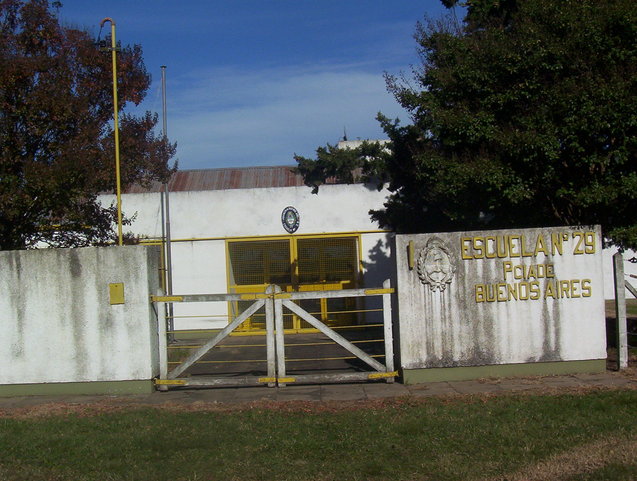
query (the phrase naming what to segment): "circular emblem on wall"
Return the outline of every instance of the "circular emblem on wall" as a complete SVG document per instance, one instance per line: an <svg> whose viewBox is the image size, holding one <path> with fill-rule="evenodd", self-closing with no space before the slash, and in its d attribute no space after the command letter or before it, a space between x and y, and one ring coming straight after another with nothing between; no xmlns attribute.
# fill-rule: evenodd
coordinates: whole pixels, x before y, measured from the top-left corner
<svg viewBox="0 0 637 481"><path fill-rule="evenodd" d="M294 233L298 229L300 222L300 216L297 210L293 206L289 206L284 208L282 212L281 218L282 224L285 230L289 233Z"/></svg>
<svg viewBox="0 0 637 481"><path fill-rule="evenodd" d="M422 283L429 286L432 291L438 290L443 292L451 282L455 271L455 267L451 256L449 250L441 239L433 237L428 241L426 246L420 253L417 265L419 277Z"/></svg>

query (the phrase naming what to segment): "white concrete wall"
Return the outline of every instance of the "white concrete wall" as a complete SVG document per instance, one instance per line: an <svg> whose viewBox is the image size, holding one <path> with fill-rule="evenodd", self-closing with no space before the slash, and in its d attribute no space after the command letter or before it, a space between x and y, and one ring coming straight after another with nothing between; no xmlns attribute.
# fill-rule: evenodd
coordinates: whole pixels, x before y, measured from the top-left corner
<svg viewBox="0 0 637 481"><path fill-rule="evenodd" d="M296 234L313 234L378 230L369 217L368 210L381 208L387 193L361 184L348 185L323 185L318 194L313 194L307 186L295 187L243 189L179 192L170 192L170 214L172 238L187 238L260 236L287 235L281 224L281 213L286 206L294 206L300 214L300 225ZM126 194L122 196L122 208L126 216L138 215L130 228L133 233L157 238L161 236L160 193L147 193L143 194ZM108 205L113 201L113 196L100 196L101 203Z"/></svg>
<svg viewBox="0 0 637 481"><path fill-rule="evenodd" d="M603 256L605 296L605 299L614 299L615 295L614 288L613 255L619 250L613 246L608 248L604 249ZM631 262L631 258L637 261L637 252L630 250L628 250L623 253L625 279L635 287L637 287L637 278L631 278L630 275L637 276L637 262ZM634 299L634 296L625 288L625 299Z"/></svg>
<svg viewBox="0 0 637 481"><path fill-rule="evenodd" d="M550 361L594 360L606 358L606 345L601 242L600 228L586 228L588 243L579 243L581 228L551 228L509 231L469 232L396 236L396 250L401 366L405 369L511 364ZM486 256L480 246L490 237L492 255L495 240L505 236L517 236L518 252L522 244L527 255L520 256L515 250L498 256ZM414 269L408 267L408 248L410 240L414 247ZM563 253L553 249L552 235L559 236L563 243ZM525 289L530 295L520 294L518 299L508 294L508 288ZM498 293L497 297L485 298L485 286ZM526 275L518 266L527 266ZM430 279L442 280L438 285Z"/></svg>
<svg viewBox="0 0 637 481"><path fill-rule="evenodd" d="M4 367L0 373L0 384L13 384L100 381L148 380L158 374L157 322L149 301L149 295L156 292L159 284L157 248L138 246L71 249L50 249L0 252L0 331L0 362ZM124 283L125 304L110 306L109 283Z"/></svg>
<svg viewBox="0 0 637 481"><path fill-rule="evenodd" d="M199 241L178 242L172 243L173 271L173 292L184 294L198 294L227 293L225 241L221 240ZM175 316L185 316L174 319L174 328L179 330L184 329L213 329L225 326L228 322L228 303L224 302L174 304Z"/></svg>
<svg viewBox="0 0 637 481"><path fill-rule="evenodd" d="M282 226L281 215L285 207L294 206L300 214L300 225L294 235L313 234L331 234L373 231L361 236L361 259L364 273L363 280L366 286L375 287L390 275L387 233L379 232L378 226L370 220L369 209L381 209L388 192L360 184L350 185L324 185L316 195L307 186L295 187L219 190L210 191L170 192L170 214L172 246L173 292L177 294L222 293L227 291L227 275L225 238L275 236L289 235ZM126 194L122 196L122 207L126 216L137 216L128 230L138 235L154 238L162 237L160 193ZM175 329L207 329L223 327L227 324L228 303L201 303L181 304L175 303ZM107 206L114 200L113 196L101 196L100 201Z"/></svg>

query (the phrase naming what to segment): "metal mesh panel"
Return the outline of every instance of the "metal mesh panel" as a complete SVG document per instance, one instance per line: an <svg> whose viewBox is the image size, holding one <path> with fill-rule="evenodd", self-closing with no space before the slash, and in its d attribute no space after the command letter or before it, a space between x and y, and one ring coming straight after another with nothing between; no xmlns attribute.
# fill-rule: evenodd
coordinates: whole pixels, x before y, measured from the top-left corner
<svg viewBox="0 0 637 481"><path fill-rule="evenodd" d="M356 236L343 238L319 238L252 241L233 241L228 243L231 288L236 292L263 292L268 284L277 284L285 291L335 290L353 288L357 286L358 267L358 249ZM356 324L357 316L355 312L358 302L354 299L301 300L300 305L318 319L331 326ZM312 328L309 324L291 313L284 312L284 325L286 329L303 329ZM241 326L242 330L264 329L264 312L258 312ZM241 301L232 304L232 318L242 312L251 303ZM295 259L291 252L297 253Z"/></svg>
<svg viewBox="0 0 637 481"><path fill-rule="evenodd" d="M243 285L290 284L292 280L292 270L290 258L289 240L274 240L270 241L229 242L229 251L232 281L236 285Z"/></svg>
<svg viewBox="0 0 637 481"><path fill-rule="evenodd" d="M298 263L298 274L300 290L331 290L355 287L358 270L357 265L357 244L355 238L319 238L315 239L298 239L297 243ZM355 300L336 299L324 300L301 301L300 305L320 320L331 325L342 325L353 323L355 316L345 311L350 311L355 308ZM301 327L310 327L305 321L301 321Z"/></svg>
<svg viewBox="0 0 637 481"><path fill-rule="evenodd" d="M357 251L355 238L321 238L317 239L298 239L297 244L299 284L305 284L350 281L355 281L357 270Z"/></svg>
<svg viewBox="0 0 637 481"><path fill-rule="evenodd" d="M290 255L290 247L289 240L249 241L232 242L228 243L231 282L234 286L234 292L263 292L268 284L289 285L292 281L292 265ZM265 329L265 317L264 310L262 309L243 323L239 330L254 330ZM232 317L236 317L251 305L251 301L239 301L232 306Z"/></svg>

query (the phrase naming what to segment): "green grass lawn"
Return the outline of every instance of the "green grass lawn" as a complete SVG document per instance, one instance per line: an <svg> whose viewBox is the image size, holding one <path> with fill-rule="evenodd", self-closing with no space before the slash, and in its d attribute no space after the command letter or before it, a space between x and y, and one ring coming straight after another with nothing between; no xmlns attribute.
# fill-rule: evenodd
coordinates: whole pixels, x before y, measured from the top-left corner
<svg viewBox="0 0 637 481"><path fill-rule="evenodd" d="M585 394L446 398L402 399L345 405L300 403L266 405L242 409L179 410L146 408L113 411L87 408L75 414L0 418L0 480L23 480L171 480L446 480L513 479L620 480L637 479L637 391L601 391Z"/></svg>

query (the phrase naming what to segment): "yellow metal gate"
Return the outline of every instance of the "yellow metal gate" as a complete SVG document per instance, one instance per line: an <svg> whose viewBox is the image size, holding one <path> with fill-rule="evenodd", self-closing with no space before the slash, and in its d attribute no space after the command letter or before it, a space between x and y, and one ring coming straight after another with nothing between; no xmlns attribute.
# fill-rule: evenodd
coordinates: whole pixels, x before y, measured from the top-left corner
<svg viewBox="0 0 637 481"><path fill-rule="evenodd" d="M392 382L397 374L394 370L392 324L390 295L393 291L387 280L381 289L353 289L334 291L284 292L279 286L269 286L265 293L184 295L176 296L152 296L158 316L160 347L160 375L156 382L160 389L165 389L169 386L219 386L265 384L269 386L284 386L291 383L316 383L382 379ZM249 302L249 306L225 328L196 349L185 359L169 369L167 336L164 304L168 302L208 302L212 301ZM265 311L264 321L266 336L265 353L267 368L265 375L249 375L220 378L212 376L194 376L182 377L185 373L225 339L244 322L263 307ZM302 302L310 300L360 298L380 295L382 299L382 310L381 339L375 340L382 343L384 353L376 355L366 352L357 345L357 341L352 342L302 307ZM284 327L284 311L290 312L301 319L351 356L364 364L368 368L350 372L331 372L291 374L288 364L292 361L285 352L291 344L286 344L286 335L293 335ZM379 357L384 358L384 363L379 361Z"/></svg>

